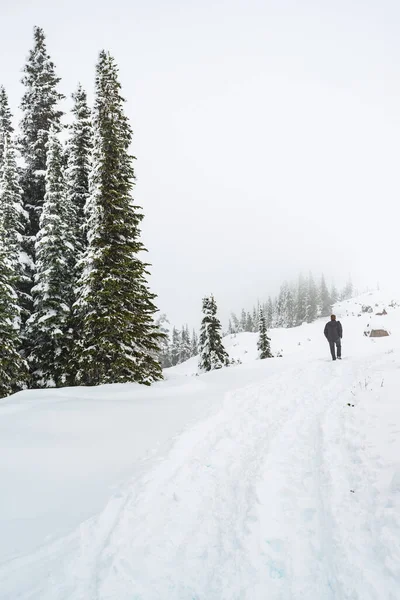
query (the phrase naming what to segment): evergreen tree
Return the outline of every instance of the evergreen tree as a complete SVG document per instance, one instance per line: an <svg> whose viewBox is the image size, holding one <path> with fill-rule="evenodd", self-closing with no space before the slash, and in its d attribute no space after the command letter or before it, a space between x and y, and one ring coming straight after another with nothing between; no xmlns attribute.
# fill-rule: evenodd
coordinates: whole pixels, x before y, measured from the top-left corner
<svg viewBox="0 0 400 600"><path fill-rule="evenodd" d="M243 308L241 312L240 326L240 330L241 332L245 332L246 331L247 323L247 315L245 310Z"/></svg>
<svg viewBox="0 0 400 600"><path fill-rule="evenodd" d="M307 322L311 323L317 319L318 313L318 294L317 289L312 275L310 272L308 280L307 299Z"/></svg>
<svg viewBox="0 0 400 600"><path fill-rule="evenodd" d="M71 207L67 204L63 171L63 150L55 129L49 133L48 145L45 200L40 218L40 227L35 244L36 264L35 284L33 288L34 308L33 313L27 323L27 331L29 354L28 358L33 376L33 385L42 387L64 386L68 381L66 365L71 345L70 315L73 298L73 257L75 252L73 233L69 223Z"/></svg>
<svg viewBox="0 0 400 600"><path fill-rule="evenodd" d="M179 363L184 362L190 358L191 354L191 343L189 330L187 325L182 327L180 344Z"/></svg>
<svg viewBox="0 0 400 600"><path fill-rule="evenodd" d="M256 307L253 308L252 319L252 332L256 332L258 327L258 325L260 306L259 301L256 309Z"/></svg>
<svg viewBox="0 0 400 600"><path fill-rule="evenodd" d="M203 317L201 327L199 345L199 352L200 356L199 365L200 370L204 371L208 371L221 368L229 364L229 357L222 343L221 332L221 324L217 316L217 307L214 296L203 298Z"/></svg>
<svg viewBox="0 0 400 600"><path fill-rule="evenodd" d="M1 342L0 365L0 399L22 389L25 387L28 374L27 366L19 351L21 346L20 331L20 309L18 303L18 299L14 285L14 274L13 269L9 261L3 225L0 222L0 336Z"/></svg>
<svg viewBox="0 0 400 600"><path fill-rule="evenodd" d="M139 207L133 204L132 191L134 183L133 157L128 153L133 133L124 113L117 68L114 59L103 50L98 61L96 76L96 94L93 115L93 151L90 181L90 196L86 206L88 222L88 246L84 258L84 267L79 284L79 297L76 305L80 336L75 351L77 382L92 385L106 383L135 381L140 383L149 384L162 377L161 367L157 358L161 334L154 323L153 316L157 309L153 303L155 296L149 290L146 280L147 266L139 257L144 248L140 240L140 225L143 215Z"/></svg>
<svg viewBox="0 0 400 600"><path fill-rule="evenodd" d="M268 336L267 331L266 322L263 310L261 308L259 319L259 336L257 348L259 352L259 358L262 359L269 358L273 357L270 347L270 339Z"/></svg>
<svg viewBox="0 0 400 600"><path fill-rule="evenodd" d="M321 278L319 295L320 311L320 315L323 317L329 316L332 311L332 303L328 288L327 287L324 275L322 275Z"/></svg>
<svg viewBox="0 0 400 600"><path fill-rule="evenodd" d="M296 326L300 325L307 320L308 314L308 291L306 282L301 274L298 281L297 295L296 302Z"/></svg>
<svg viewBox="0 0 400 600"><path fill-rule="evenodd" d="M89 183L90 161L92 146L92 132L90 111L87 102L87 94L79 84L76 94L73 94L74 106L72 110L74 116L74 120L71 126L71 136L68 143L67 150L67 174L66 178L67 186L67 196L70 204L74 207L76 215L76 236L78 243L78 250L80 254L86 249L86 234L84 226L85 217L84 212L85 206L89 196Z"/></svg>
<svg viewBox="0 0 400 600"><path fill-rule="evenodd" d="M283 327L288 327L288 297L289 289L286 280L281 286L279 294L277 300L276 309L276 313L275 326L280 328Z"/></svg>
<svg viewBox="0 0 400 600"><path fill-rule="evenodd" d="M156 324L159 330L163 336L160 340L160 351L159 355L162 368L168 368L172 366L171 357L171 349L169 335L169 322L166 315L163 313L157 318Z"/></svg>
<svg viewBox="0 0 400 600"><path fill-rule="evenodd" d="M21 218L22 214L20 202L19 188L15 179L15 160L9 140L6 136L3 148L3 157L0 175L0 343L1 347L0 358L0 398L7 396L25 387L28 375L27 364L20 354L21 342L21 311L16 288L20 281L19 256L19 241L18 237L21 224Z"/></svg>
<svg viewBox="0 0 400 600"><path fill-rule="evenodd" d="M3 148L3 154L0 169L0 209L4 239L7 250L8 262L13 274L13 283L18 296L18 303L23 321L27 319L26 307L31 305L31 298L27 291L30 287L31 281L24 256L21 252L24 232L28 216L22 207L22 190L20 186L15 150L11 139L5 137Z"/></svg>
<svg viewBox="0 0 400 600"><path fill-rule="evenodd" d="M248 332L252 332L253 330L253 321L250 312L248 312L246 316L246 326L245 330Z"/></svg>
<svg viewBox="0 0 400 600"><path fill-rule="evenodd" d="M22 80L25 90L21 104L23 116L20 126L21 130L20 147L25 163L22 180L22 185L24 192L24 206L29 215L29 223L27 234L32 244L39 230L39 222L45 195L45 182L47 147L48 138L51 127L60 128L60 119L63 113L58 109L59 101L64 97L56 90L60 80L55 73L55 67L48 54L43 30L38 27L34 27L34 46L29 55L28 60L24 68L24 76Z"/></svg>
<svg viewBox="0 0 400 600"><path fill-rule="evenodd" d="M198 354L198 338L196 333L194 329L192 334L191 351L191 356L197 356Z"/></svg>
<svg viewBox="0 0 400 600"><path fill-rule="evenodd" d="M231 314L233 329L233 333L237 333L240 332L241 328L239 319L238 318L235 313L232 312Z"/></svg>
<svg viewBox="0 0 400 600"><path fill-rule="evenodd" d="M171 362L172 366L178 365L180 361L181 345L181 334L174 326L172 331L171 352Z"/></svg>
<svg viewBox="0 0 400 600"><path fill-rule="evenodd" d="M296 326L296 291L293 285L289 285L287 290L286 303L286 310L285 317L286 327L290 328Z"/></svg>
<svg viewBox="0 0 400 600"><path fill-rule="evenodd" d="M347 300L352 298L353 294L353 284L350 277L349 278L341 294L341 300Z"/></svg>
<svg viewBox="0 0 400 600"><path fill-rule="evenodd" d="M4 153L6 142L10 142L13 136L12 117L9 107L8 98L4 87L0 85L0 169L2 165Z"/></svg>
<svg viewBox="0 0 400 600"><path fill-rule="evenodd" d="M273 328L274 310L273 303L271 298L269 295L267 306L266 313L264 313L266 316L266 321L267 329Z"/></svg>
<svg viewBox="0 0 400 600"><path fill-rule="evenodd" d="M333 283L332 285L330 295L332 305L334 305L339 299L339 295L336 287Z"/></svg>

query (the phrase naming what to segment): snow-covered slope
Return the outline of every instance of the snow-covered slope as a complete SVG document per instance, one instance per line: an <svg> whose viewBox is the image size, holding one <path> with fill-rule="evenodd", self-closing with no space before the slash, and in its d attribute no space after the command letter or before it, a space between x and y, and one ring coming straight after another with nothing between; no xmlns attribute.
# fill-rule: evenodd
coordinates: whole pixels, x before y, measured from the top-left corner
<svg viewBox="0 0 400 600"><path fill-rule="evenodd" d="M256 361L256 334L242 334L225 339L230 354L244 364L197 377L195 359L166 371L166 381L149 389L133 385L26 392L0 402L0 600L318 600L398 600L400 594L400 310L380 291L337 305L334 310L344 325L343 361L332 363L323 333L324 320L294 329L271 331L273 352L281 351L282 358ZM390 330L390 337L372 339L363 335L368 326ZM372 312L362 312L362 306L372 306ZM388 315L376 316L385 307Z"/></svg>

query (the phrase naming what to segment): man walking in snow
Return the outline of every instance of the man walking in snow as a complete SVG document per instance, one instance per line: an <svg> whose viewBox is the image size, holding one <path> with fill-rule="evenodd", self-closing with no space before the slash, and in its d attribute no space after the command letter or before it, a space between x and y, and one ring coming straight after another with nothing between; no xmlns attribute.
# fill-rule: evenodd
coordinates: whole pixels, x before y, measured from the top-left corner
<svg viewBox="0 0 400 600"><path fill-rule="evenodd" d="M331 319L326 325L324 330L324 334L328 341L330 346L331 355L333 360L336 360L335 349L335 345L337 352L337 358L341 360L341 341L343 333L342 328L340 321L336 321L336 316L331 314Z"/></svg>

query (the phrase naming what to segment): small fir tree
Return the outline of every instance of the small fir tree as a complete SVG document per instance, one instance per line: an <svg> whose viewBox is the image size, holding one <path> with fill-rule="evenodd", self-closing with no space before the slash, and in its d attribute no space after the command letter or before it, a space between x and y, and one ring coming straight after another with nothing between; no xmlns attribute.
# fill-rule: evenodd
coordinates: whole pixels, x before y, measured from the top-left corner
<svg viewBox="0 0 400 600"><path fill-rule="evenodd" d="M263 314L267 317L266 318L267 329L269 329L273 327L274 312L273 302L271 297L269 296L267 304L266 313Z"/></svg>
<svg viewBox="0 0 400 600"><path fill-rule="evenodd" d="M229 364L229 357L223 345L221 335L221 324L217 316L217 306L214 297L210 296L203 299L203 316L200 333L199 346L199 355L200 353L199 367L201 371L208 371L221 368Z"/></svg>
<svg viewBox="0 0 400 600"><path fill-rule="evenodd" d="M184 362L190 358L191 354L191 343L189 330L187 325L182 327L180 345L179 361L180 363Z"/></svg>
<svg viewBox="0 0 400 600"><path fill-rule="evenodd" d="M296 325L300 325L307 320L308 316L308 290L307 283L302 275L300 275L298 281L297 293L296 304Z"/></svg>
<svg viewBox="0 0 400 600"><path fill-rule="evenodd" d="M239 333L241 330L240 322L236 314L232 312L231 315L232 323L233 333Z"/></svg>
<svg viewBox="0 0 400 600"><path fill-rule="evenodd" d="M351 279L350 276L341 294L341 300L347 300L352 298L353 294L353 284Z"/></svg>
<svg viewBox="0 0 400 600"><path fill-rule="evenodd" d="M171 357L171 346L169 336L170 327L169 326L170 324L166 314L163 313L159 315L156 324L160 332L163 336L160 340L160 348L159 357L162 368L168 368L172 366Z"/></svg>
<svg viewBox="0 0 400 600"><path fill-rule="evenodd" d="M319 295L320 313L321 317L325 317L330 315L332 311L332 302L330 294L328 289L326 283L324 275L322 275L321 278Z"/></svg>
<svg viewBox="0 0 400 600"><path fill-rule="evenodd" d="M172 366L178 365L180 361L181 343L181 334L179 330L174 326L172 331L171 350L171 362Z"/></svg>
<svg viewBox="0 0 400 600"><path fill-rule="evenodd" d="M134 381L148 385L162 377L161 366L158 359L161 334L154 322L154 315L157 310L153 302L155 295L150 292L146 280L148 265L141 260L140 255L145 249L140 239L140 225L143 215L140 208L133 203L132 192L134 181L133 158L129 152L132 139L132 131L124 112L117 67L113 58L103 50L100 55L96 71L96 90L92 124L93 130L93 149L90 182L90 196L85 208L88 221L88 246L84 256L82 276L79 281L76 308L79 336L74 352L77 383L89 385Z"/></svg>
<svg viewBox="0 0 400 600"><path fill-rule="evenodd" d="M315 321L318 315L318 295L317 288L315 284L314 279L310 272L308 280L307 299L307 322L311 323Z"/></svg>
<svg viewBox="0 0 400 600"><path fill-rule="evenodd" d="M259 352L259 359L272 358L273 356L270 347L270 339L267 333L266 321L264 312L261 308L259 319L259 336L257 348Z"/></svg>
<svg viewBox="0 0 400 600"><path fill-rule="evenodd" d="M339 300L339 294L335 285L336 284L332 284L330 295L332 306Z"/></svg>
<svg viewBox="0 0 400 600"><path fill-rule="evenodd" d="M196 333L194 329L192 334L191 349L191 356L193 357L198 355L198 338Z"/></svg>
<svg viewBox="0 0 400 600"><path fill-rule="evenodd" d="M250 312L247 312L246 319L246 329L244 329L248 332L252 332L253 330L253 321L252 316Z"/></svg>

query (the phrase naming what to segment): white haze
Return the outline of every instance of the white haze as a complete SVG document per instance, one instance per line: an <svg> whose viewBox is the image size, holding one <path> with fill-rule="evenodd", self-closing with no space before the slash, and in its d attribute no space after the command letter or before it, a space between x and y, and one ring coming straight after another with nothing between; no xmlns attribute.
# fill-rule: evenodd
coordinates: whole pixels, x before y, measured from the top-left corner
<svg viewBox="0 0 400 600"><path fill-rule="evenodd" d="M100 48L110 49L119 64L126 106L135 134L133 150L138 159L136 198L144 209L143 235L151 264L151 286L158 295L158 306L176 323L198 324L202 296L213 291L223 316L276 292L283 279L297 277L298 271L322 272L342 286L350 273L358 289L388 284L397 274L397 253L393 246L398 233L398 215L400 147L400 47L399 43L400 5L394 0L371 1L277 0L198 1L118 0L6 2L1 0L1 83L6 86L14 113L22 95L21 70L32 43L33 24L45 28L49 51L62 78L61 89L67 96L75 90L78 80L93 93L94 67Z"/></svg>

